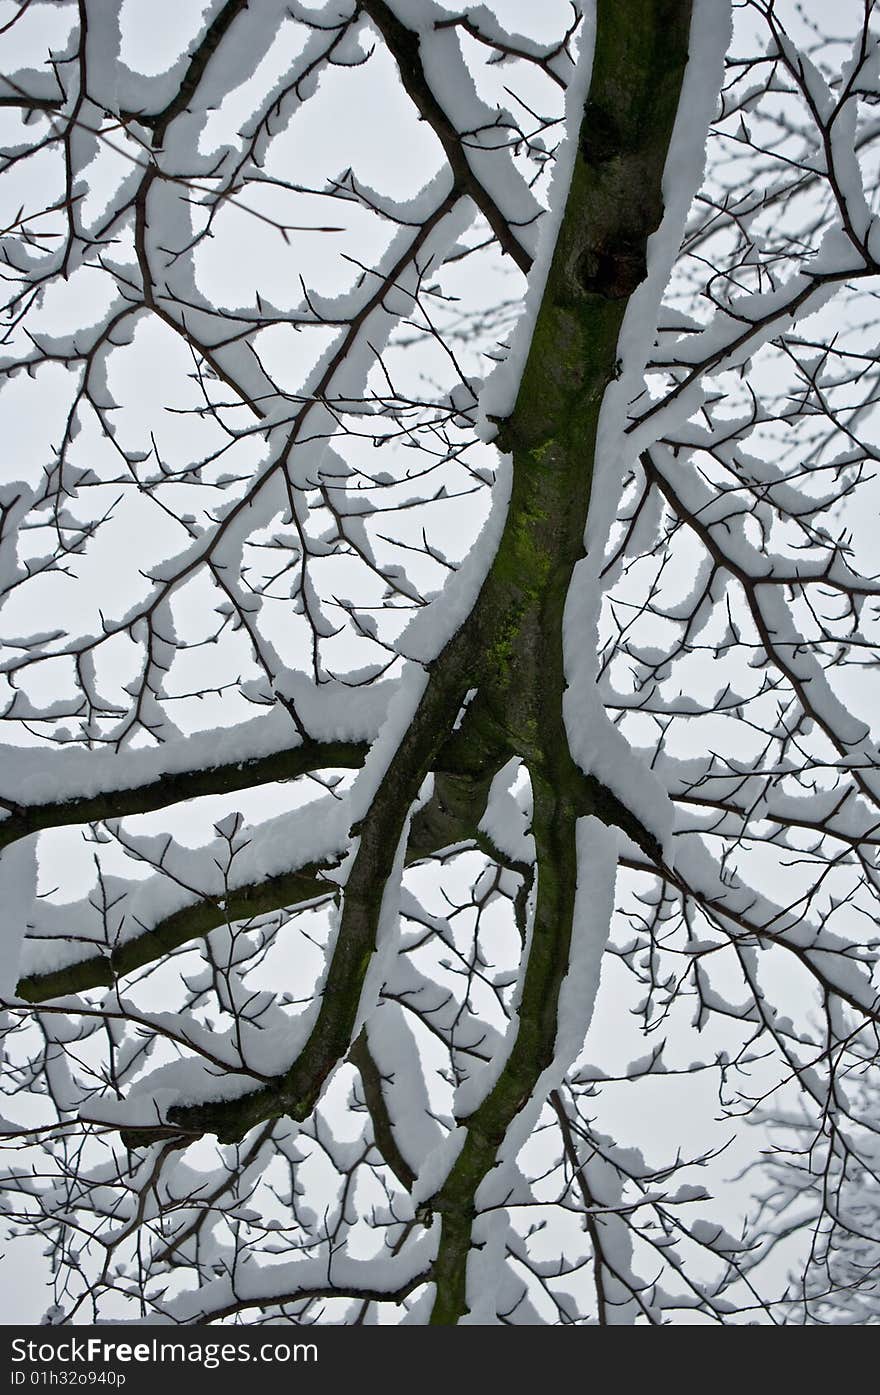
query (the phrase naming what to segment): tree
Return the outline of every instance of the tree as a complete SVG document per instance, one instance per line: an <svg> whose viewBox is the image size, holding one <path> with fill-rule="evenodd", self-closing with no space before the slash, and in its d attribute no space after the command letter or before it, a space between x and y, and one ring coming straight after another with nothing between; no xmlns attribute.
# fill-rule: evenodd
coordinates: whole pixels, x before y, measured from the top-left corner
<svg viewBox="0 0 880 1395"><path fill-rule="evenodd" d="M870 727L879 584L870 572L874 445L878 49L872 0L834 8L743 0L713 0L452 7L429 0L221 0L180 8L172 31L149 33L148 5L6 0L3 163L4 401L14 452L0 494L4 629L1 878L10 965L3 1027L9 1104L4 1204L13 1235L44 1237L55 1281L52 1322L137 1314L168 1321L619 1323L780 1318L761 1260L696 1177L721 1178L718 1150L743 1112L797 1093L825 1117L847 1115L846 1073L876 1068L877 753ZM687 1151L679 1130L714 1084L728 1132ZM677 1134L633 1140L654 1089Z"/></svg>
<svg viewBox="0 0 880 1395"><path fill-rule="evenodd" d="M760 1165L759 1205L750 1225L754 1239L753 1263L767 1266L772 1252L787 1254L793 1266L790 1286L778 1309L791 1324L877 1325L880 1258L880 1197L876 1157L876 1081L872 1071L862 1068L848 1072L836 1085L834 1104L816 1119L809 1110L771 1115L773 1147Z"/></svg>

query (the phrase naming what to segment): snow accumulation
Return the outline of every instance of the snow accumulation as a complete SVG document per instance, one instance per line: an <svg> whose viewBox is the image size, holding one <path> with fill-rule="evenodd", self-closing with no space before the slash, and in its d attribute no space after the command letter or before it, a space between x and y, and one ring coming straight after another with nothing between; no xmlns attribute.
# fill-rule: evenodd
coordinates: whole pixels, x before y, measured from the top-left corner
<svg viewBox="0 0 880 1395"><path fill-rule="evenodd" d="M496 473L488 516L472 547L456 571L446 583L438 603L426 606L413 617L397 641L396 648L406 657L423 663L435 658L468 617L478 597L500 543L506 519L512 486L513 473L511 456L501 456Z"/></svg>
<svg viewBox="0 0 880 1395"><path fill-rule="evenodd" d="M487 376L479 395L478 428L483 439L490 442L498 434L495 420L508 418L513 410L536 324L563 216L577 151L581 119L589 85L595 39L595 15L590 7L585 14L579 33L579 50L574 74L570 77L566 94L565 133L557 152L548 192L548 206L538 223L538 240L523 307L512 333L506 355Z"/></svg>
<svg viewBox="0 0 880 1395"><path fill-rule="evenodd" d="M114 821L110 826L128 857L152 870L142 881L107 875L102 890L74 902L60 903L43 899L28 905L25 923L30 926L20 973L44 973L91 957L97 949L109 950L136 938L172 914L205 899L221 904L230 891L281 875L318 860L341 861L348 843L349 821L345 801L329 797L237 831L231 846L222 836L196 849L176 840L169 834L133 834ZM328 880L328 892L333 890L333 882Z"/></svg>
<svg viewBox="0 0 880 1395"><path fill-rule="evenodd" d="M245 722L225 727L206 729L154 747L125 749L35 748L7 744L0 747L0 801L27 807L84 799L149 784L164 777L254 760L297 747L302 742L287 710L280 705ZM354 690L345 684L329 682L317 688L303 676L287 672L284 692L294 703L301 719L315 741L371 741L379 730L396 684L389 680ZM9 816L9 810L2 810L0 820Z"/></svg>

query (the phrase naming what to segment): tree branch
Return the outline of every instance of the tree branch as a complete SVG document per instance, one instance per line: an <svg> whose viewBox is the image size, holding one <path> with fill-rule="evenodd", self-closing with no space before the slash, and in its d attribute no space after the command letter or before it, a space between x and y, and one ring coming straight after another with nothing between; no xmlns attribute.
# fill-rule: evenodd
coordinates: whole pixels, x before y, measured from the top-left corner
<svg viewBox="0 0 880 1395"><path fill-rule="evenodd" d="M319 770L360 768L368 751L367 743L306 741L291 748L265 756L169 774L142 785L112 790L92 796L42 804L20 804L0 794L0 805L10 810L10 816L0 822L0 849L27 835L44 829L83 824L150 812L196 798L227 793L291 779Z"/></svg>

